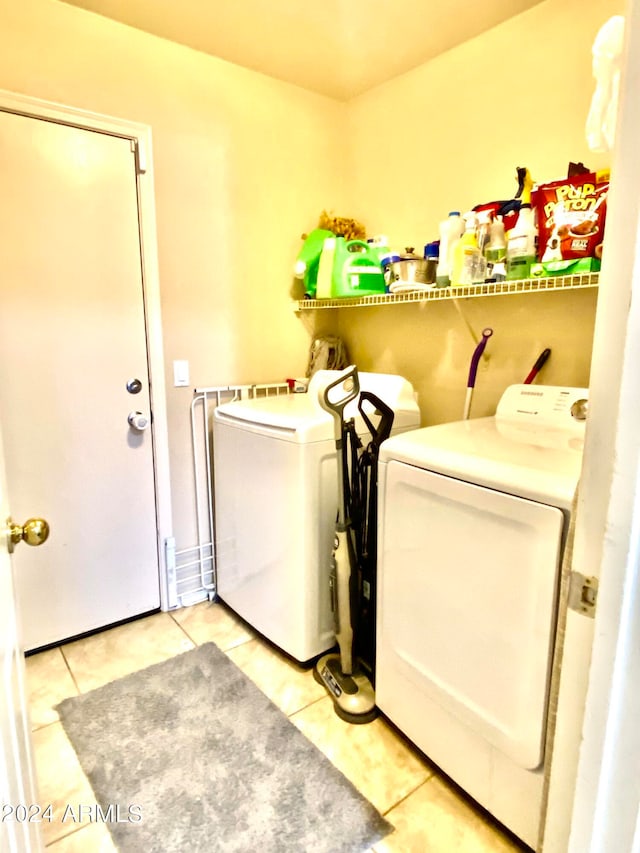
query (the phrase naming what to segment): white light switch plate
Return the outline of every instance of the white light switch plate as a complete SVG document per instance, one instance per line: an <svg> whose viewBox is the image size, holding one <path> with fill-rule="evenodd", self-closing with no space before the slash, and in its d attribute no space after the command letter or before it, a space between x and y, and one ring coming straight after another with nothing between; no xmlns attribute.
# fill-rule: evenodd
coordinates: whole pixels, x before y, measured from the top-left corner
<svg viewBox="0 0 640 853"><path fill-rule="evenodd" d="M189 362L186 360L173 360L174 384L175 387L189 386Z"/></svg>

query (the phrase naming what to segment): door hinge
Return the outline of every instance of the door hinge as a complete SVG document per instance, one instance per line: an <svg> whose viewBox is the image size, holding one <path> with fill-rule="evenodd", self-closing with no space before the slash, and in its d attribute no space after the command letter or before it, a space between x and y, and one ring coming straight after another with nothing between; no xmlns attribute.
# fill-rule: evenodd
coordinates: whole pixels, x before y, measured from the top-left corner
<svg viewBox="0 0 640 853"><path fill-rule="evenodd" d="M598 593L598 579L594 577L587 577L577 572L571 572L568 602L568 607L573 610L594 619Z"/></svg>
<svg viewBox="0 0 640 853"><path fill-rule="evenodd" d="M145 147L144 146L139 139L131 139L132 150L135 156L136 174L144 174L147 170L147 163Z"/></svg>

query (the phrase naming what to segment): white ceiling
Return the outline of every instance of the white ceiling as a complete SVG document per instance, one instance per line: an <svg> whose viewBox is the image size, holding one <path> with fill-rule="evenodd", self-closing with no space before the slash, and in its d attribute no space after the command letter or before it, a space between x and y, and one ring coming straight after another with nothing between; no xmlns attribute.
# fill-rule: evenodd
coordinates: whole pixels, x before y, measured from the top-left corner
<svg viewBox="0 0 640 853"><path fill-rule="evenodd" d="M534 6L543 0L393 0L228 0L64 0L69 3L142 30L268 75L338 99L346 100L419 65L447 50Z"/></svg>

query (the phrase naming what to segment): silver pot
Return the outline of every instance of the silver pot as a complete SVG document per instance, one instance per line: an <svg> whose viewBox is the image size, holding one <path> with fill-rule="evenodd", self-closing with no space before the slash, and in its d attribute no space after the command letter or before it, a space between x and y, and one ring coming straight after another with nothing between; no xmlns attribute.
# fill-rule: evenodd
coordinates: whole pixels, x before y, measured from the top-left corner
<svg viewBox="0 0 640 853"><path fill-rule="evenodd" d="M385 279L388 286L396 282L400 282L410 284L416 283L423 284L428 284L427 260L414 253L414 247L407 247L404 254L396 255L391 256L390 261L386 267L385 274Z"/></svg>

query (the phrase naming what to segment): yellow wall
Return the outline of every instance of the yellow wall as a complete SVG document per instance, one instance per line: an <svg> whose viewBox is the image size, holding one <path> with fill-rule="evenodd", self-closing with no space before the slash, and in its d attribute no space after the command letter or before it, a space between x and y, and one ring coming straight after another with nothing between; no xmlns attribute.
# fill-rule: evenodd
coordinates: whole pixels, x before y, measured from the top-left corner
<svg viewBox="0 0 640 853"><path fill-rule="evenodd" d="M564 176L569 161L582 161L595 168L607 164L606 157L589 153L584 138L584 126L592 94L591 46L598 29L610 16L624 11L621 0L547 0L521 15L352 101L349 105L350 137L352 144L350 211L365 223L369 234L386 233L395 248L420 247L438 237L438 223L453 209L466 210L479 203L513 196L516 188L515 167L526 164L535 180L544 181ZM454 420L461 416L470 357L475 346L469 324L477 337L485 325L495 329L477 382L472 415L492 414L505 385L522 381L540 352L550 346L553 354L539 379L547 384L588 385L595 303L595 291L457 301L422 307L408 305L383 309L339 310L338 328L360 368L403 372L419 389L423 424Z"/></svg>
<svg viewBox="0 0 640 853"><path fill-rule="evenodd" d="M178 548L195 542L189 409L191 390L172 387L172 360L189 359L192 387L234 381L279 381L289 375L304 375L309 347L309 332L289 308L292 266L303 230L313 228L323 207L340 206L344 188L343 149L338 131L343 123L345 105L141 32L54 0L18 0L0 5L0 88L151 125L153 134L160 273L167 382L174 526Z"/></svg>

